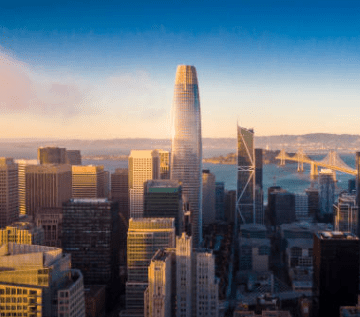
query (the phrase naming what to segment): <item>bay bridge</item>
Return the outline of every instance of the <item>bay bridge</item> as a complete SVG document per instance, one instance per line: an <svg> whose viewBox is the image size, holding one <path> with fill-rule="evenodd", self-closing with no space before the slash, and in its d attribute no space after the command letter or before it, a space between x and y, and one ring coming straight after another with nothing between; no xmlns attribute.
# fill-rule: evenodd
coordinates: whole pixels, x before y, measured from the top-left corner
<svg viewBox="0 0 360 317"><path fill-rule="evenodd" d="M357 171L346 164L340 157L336 151L330 151L326 157L320 161L312 160L306 155L302 149L299 149L294 156L290 156L286 153L284 149L282 149L275 159L280 160L280 166L284 166L286 161L296 161L298 164L298 171L300 172L304 171L304 164L310 164L310 176L318 176L318 167L323 167L334 171L338 171L356 176L357 175Z"/></svg>

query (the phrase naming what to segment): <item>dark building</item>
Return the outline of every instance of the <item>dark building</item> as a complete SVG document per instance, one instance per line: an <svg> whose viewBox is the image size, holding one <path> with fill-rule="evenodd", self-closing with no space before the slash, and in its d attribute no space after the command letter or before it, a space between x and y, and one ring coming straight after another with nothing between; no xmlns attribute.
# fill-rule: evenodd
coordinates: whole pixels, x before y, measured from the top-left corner
<svg viewBox="0 0 360 317"><path fill-rule="evenodd" d="M269 213L270 221L273 226L278 226L287 223L291 223L295 221L295 195L286 191L286 190L279 188L272 187L268 189L269 194L268 199L268 209Z"/></svg>
<svg viewBox="0 0 360 317"><path fill-rule="evenodd" d="M349 179L348 182L348 191L350 194L354 192L356 192L356 180L354 177L353 179Z"/></svg>
<svg viewBox="0 0 360 317"><path fill-rule="evenodd" d="M35 216L35 222L37 226L41 226L44 230L44 246L57 247L61 248L61 244L62 238L61 236L62 232L62 223L63 211L62 207L42 207L38 209L38 210Z"/></svg>
<svg viewBox="0 0 360 317"><path fill-rule="evenodd" d="M66 163L72 165L82 165L82 159L80 150L66 150Z"/></svg>
<svg viewBox="0 0 360 317"><path fill-rule="evenodd" d="M71 199L67 202L63 204L63 225L62 244L64 252L71 253L72 262L72 266L81 270L84 276L84 284L88 285L103 284L108 285L118 277L119 267L119 253L118 234L119 228L118 209L116 203L112 202L105 198L99 199L86 198L84 199Z"/></svg>
<svg viewBox="0 0 360 317"><path fill-rule="evenodd" d="M229 190L231 191L226 191L225 196L225 215L226 221L230 223L234 223L235 219L236 205L236 191L234 190Z"/></svg>
<svg viewBox="0 0 360 317"><path fill-rule="evenodd" d="M308 205L309 215L312 217L316 217L319 213L319 191L317 188L311 187L305 190L305 191L308 197Z"/></svg>
<svg viewBox="0 0 360 317"><path fill-rule="evenodd" d="M175 220L176 235L180 235L183 230L183 216L182 187L178 181L163 179L165 180L150 180L144 183L144 218L174 218Z"/></svg>
<svg viewBox="0 0 360 317"><path fill-rule="evenodd" d="M264 207L263 196L264 198L263 191L263 150L261 149L255 149L255 204L256 214L255 223L260 224L264 224Z"/></svg>
<svg viewBox="0 0 360 317"><path fill-rule="evenodd" d="M359 252L360 242L358 238L350 233L324 231L320 231L314 234L313 261L314 270L313 279L313 288L315 316L339 317L340 306L355 306L358 300L359 280Z"/></svg>
<svg viewBox="0 0 360 317"><path fill-rule="evenodd" d="M216 182L215 185L215 206L216 220L224 220L225 218L224 210L225 208L225 186L224 182Z"/></svg>
<svg viewBox="0 0 360 317"><path fill-rule="evenodd" d="M262 190L263 186L263 150L261 149L255 149L255 184L261 188Z"/></svg>
<svg viewBox="0 0 360 317"><path fill-rule="evenodd" d="M65 148L53 147L42 147L38 148L38 160L40 164L66 164L66 150Z"/></svg>

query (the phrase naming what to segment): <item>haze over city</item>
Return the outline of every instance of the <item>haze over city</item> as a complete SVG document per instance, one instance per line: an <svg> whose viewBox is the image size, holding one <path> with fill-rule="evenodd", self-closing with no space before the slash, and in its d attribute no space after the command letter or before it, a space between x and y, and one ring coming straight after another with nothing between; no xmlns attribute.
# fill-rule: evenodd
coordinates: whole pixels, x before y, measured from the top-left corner
<svg viewBox="0 0 360 317"><path fill-rule="evenodd" d="M178 64L195 65L198 73L202 114L202 137L235 137L236 120L241 126L254 127L257 136L288 134L302 134L315 132L359 134L358 115L360 74L359 57L359 3L355 1L233 1L129 2L65 1L54 3L39 1L0 3L0 109L3 113L0 123L1 138L59 138L100 139L135 137L170 138L170 115L173 96L174 75Z"/></svg>

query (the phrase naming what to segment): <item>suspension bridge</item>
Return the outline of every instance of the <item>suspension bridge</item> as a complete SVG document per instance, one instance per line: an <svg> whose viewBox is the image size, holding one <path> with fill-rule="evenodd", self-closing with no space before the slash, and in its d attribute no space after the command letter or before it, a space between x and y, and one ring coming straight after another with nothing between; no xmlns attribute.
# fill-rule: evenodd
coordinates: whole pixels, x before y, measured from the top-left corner
<svg viewBox="0 0 360 317"><path fill-rule="evenodd" d="M333 171L337 171L356 176L357 175L357 171L346 164L340 157L336 151L330 151L326 157L320 161L313 160L308 157L301 148L294 156L289 156L283 148L275 159L280 160L280 166L284 166L286 161L296 161L298 164L298 171L300 172L304 171L304 164L310 164L310 176L318 176L318 167L322 167L333 170Z"/></svg>

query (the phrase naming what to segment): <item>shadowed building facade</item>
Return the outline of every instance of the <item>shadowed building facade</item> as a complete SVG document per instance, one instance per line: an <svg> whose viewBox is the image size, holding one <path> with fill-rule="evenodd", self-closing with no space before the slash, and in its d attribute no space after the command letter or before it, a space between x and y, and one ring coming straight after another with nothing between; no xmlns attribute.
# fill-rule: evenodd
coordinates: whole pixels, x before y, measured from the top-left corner
<svg viewBox="0 0 360 317"><path fill-rule="evenodd" d="M201 118L200 109L199 90L196 70L194 66L179 65L176 74L173 105L172 112L172 136L170 176L172 180L179 180L182 184L184 203L187 203L191 212L191 232L193 239L193 247L197 248L200 244L202 240L202 151L201 128Z"/></svg>

